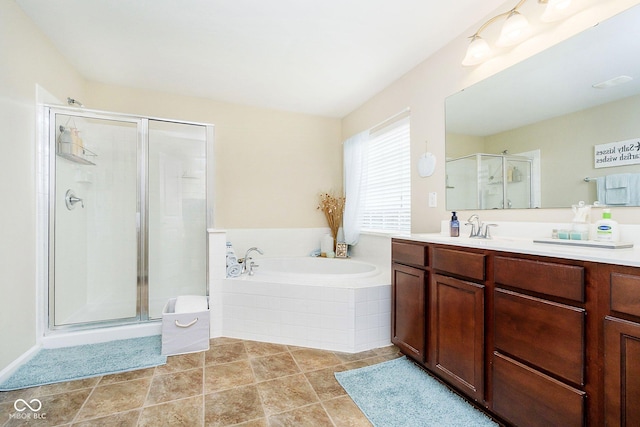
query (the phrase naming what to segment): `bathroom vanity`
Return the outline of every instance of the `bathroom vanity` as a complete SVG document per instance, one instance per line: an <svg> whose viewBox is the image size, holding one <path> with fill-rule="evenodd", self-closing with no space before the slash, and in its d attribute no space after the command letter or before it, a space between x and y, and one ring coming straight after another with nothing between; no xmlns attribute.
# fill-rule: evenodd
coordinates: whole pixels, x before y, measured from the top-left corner
<svg viewBox="0 0 640 427"><path fill-rule="evenodd" d="M439 234L424 234L392 239L392 341L407 355L469 399L508 424L522 426L563 426L640 425L640 252L638 248L615 250L566 248L534 243L530 240L485 240L449 237Z"/></svg>

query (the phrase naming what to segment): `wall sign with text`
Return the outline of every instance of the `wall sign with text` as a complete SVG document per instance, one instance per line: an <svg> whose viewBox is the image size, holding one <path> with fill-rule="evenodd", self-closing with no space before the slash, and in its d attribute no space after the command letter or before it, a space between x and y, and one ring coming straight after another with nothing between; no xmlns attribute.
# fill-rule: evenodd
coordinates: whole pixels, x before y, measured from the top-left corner
<svg viewBox="0 0 640 427"><path fill-rule="evenodd" d="M640 164L640 138L621 141L611 143L596 145L594 147L595 151L594 168L598 168L620 166L634 164Z"/></svg>

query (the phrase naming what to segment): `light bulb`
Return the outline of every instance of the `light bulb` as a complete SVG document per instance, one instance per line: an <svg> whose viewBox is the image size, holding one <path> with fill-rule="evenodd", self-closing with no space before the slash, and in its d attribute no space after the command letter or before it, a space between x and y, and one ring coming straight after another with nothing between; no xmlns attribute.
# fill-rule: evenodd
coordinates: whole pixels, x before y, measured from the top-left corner
<svg viewBox="0 0 640 427"><path fill-rule="evenodd" d="M477 35L474 35L468 47L465 57L462 62L462 65L469 66L478 64L482 62L491 56L492 52L489 46L486 41Z"/></svg>
<svg viewBox="0 0 640 427"><path fill-rule="evenodd" d="M517 11L513 10L508 16L503 25L500 36L496 44L499 46L509 46L514 45L525 39L530 34L530 27L527 19Z"/></svg>
<svg viewBox="0 0 640 427"><path fill-rule="evenodd" d="M547 5L540 19L544 22L550 22L561 19L568 15L567 10L571 4L571 0L548 0Z"/></svg>

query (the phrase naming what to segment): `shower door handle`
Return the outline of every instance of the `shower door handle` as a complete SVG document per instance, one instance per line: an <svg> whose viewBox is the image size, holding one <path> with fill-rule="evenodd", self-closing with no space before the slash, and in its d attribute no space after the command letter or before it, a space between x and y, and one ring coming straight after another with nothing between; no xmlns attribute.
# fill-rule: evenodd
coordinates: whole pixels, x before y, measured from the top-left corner
<svg viewBox="0 0 640 427"><path fill-rule="evenodd" d="M81 203L81 207L84 208L84 203L82 198L76 197L76 196L73 190L70 189L66 191L65 198L65 203L68 210L72 210L75 208L75 204L79 202Z"/></svg>

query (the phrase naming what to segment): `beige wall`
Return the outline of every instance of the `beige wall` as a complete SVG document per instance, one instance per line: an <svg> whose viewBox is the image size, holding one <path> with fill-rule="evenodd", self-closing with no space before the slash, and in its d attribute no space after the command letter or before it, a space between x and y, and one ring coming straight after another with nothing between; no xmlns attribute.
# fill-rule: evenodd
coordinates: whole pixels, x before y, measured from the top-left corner
<svg viewBox="0 0 640 427"><path fill-rule="evenodd" d="M489 153L497 153L507 148L511 154L540 149L542 170L541 178L542 196L542 206L568 206L569 202L576 203L581 200L591 204L597 199L596 182L586 183L582 180L587 176L595 177L613 173L637 172L640 168L636 165L594 169L594 145L631 139L640 135L640 122L637 118L637 113L640 109L640 96L626 97L620 101L581 111L487 137L485 148ZM621 211L616 208L616 218Z"/></svg>
<svg viewBox="0 0 640 427"><path fill-rule="evenodd" d="M53 97L63 101L69 96L81 100L88 108L215 124L215 176L216 182L215 211L215 226L221 228L270 228L325 227L326 223L322 213L316 209L319 192L342 189L342 164L341 123L339 119L328 118L242 106L197 98L111 86L87 82L75 71L23 13L13 0L0 0L0 132L2 136L0 195L4 207L0 212L1 229L0 242L0 298L4 305L0 311L0 364L0 371L36 344L37 327L36 244L36 209L37 187L35 180L36 152L36 83L53 95L45 97L48 103Z"/></svg>
<svg viewBox="0 0 640 427"><path fill-rule="evenodd" d="M441 220L450 218L445 209L445 156L444 101L446 97L534 54L640 2L636 0L613 0L606 2L589 2L597 4L566 20L548 26L548 30L531 40L484 64L474 67L464 67L460 64L465 53L468 42L467 36L474 33L485 20L498 13L511 9L513 5L511 1L507 2L493 14L478 20L477 24L343 119L343 137L347 137L373 126L408 106L411 110L412 172L412 231L417 232L433 232L439 230ZM482 220L507 221L571 221L573 215L570 209L480 211ZM437 156L438 160L434 176L422 178L417 175L417 160L425 149L425 140L429 141L429 150ZM636 223L640 208L616 209L615 218L622 223ZM428 195L431 191L438 194L438 207L428 208ZM468 211L459 213L459 218L465 218L473 212Z"/></svg>
<svg viewBox="0 0 640 427"><path fill-rule="evenodd" d="M65 99L67 95L82 97L85 83L82 78L38 31L12 0L0 0L0 136L1 151L0 160L0 198L2 205L0 212L0 297L0 371L36 343L36 266L35 262L36 246L36 183L35 179L36 83L48 88L54 96Z"/></svg>
<svg viewBox="0 0 640 427"><path fill-rule="evenodd" d="M340 120L336 119L243 106L198 98L91 83L84 103L91 108L158 117L210 123L215 124L215 226L219 228L282 228L327 226L324 217L316 210L319 192L342 189L342 153Z"/></svg>
<svg viewBox="0 0 640 427"><path fill-rule="evenodd" d="M267 110L163 93L143 91L86 82L39 32L12 0L0 0L0 132L2 136L0 195L4 207L0 212L1 229L0 242L0 300L4 303L0 315L0 370L36 343L36 242L35 121L36 83L45 88L56 98L64 100L68 95L81 100L90 108L213 123L216 127L216 226L223 228L270 228L321 227L325 225L322 215L316 209L318 192L341 188L342 174L340 140L373 126L407 107L412 111L412 158L417 160L424 150L425 139L438 158L436 174L429 178L419 178L414 169L412 179L413 227L415 231L435 231L439 226L439 221L448 217L444 211L444 98L449 95L525 57L637 2L629 0L611 0L574 25L563 24L528 50L514 49L511 55L481 66L466 70L460 64L471 29L342 120ZM570 211L493 212L481 214L499 220L550 220L570 220ZM427 208L428 192L438 192L440 200L437 208ZM616 218L630 223L639 210L630 208ZM510 1L499 12L513 7Z"/></svg>

